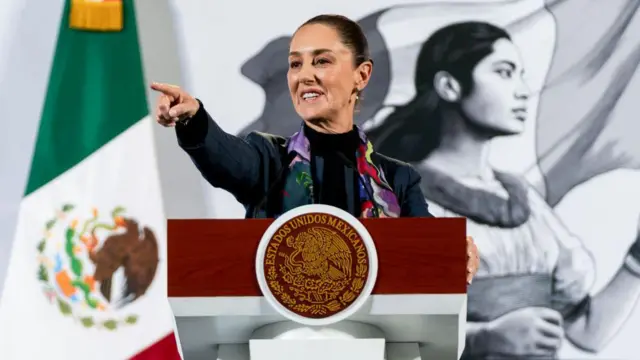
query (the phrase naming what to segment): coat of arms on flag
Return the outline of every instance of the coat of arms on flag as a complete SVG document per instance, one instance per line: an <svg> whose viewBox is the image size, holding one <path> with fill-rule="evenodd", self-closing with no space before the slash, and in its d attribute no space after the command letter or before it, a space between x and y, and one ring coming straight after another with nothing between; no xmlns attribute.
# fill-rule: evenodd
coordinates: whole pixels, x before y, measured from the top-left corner
<svg viewBox="0 0 640 360"><path fill-rule="evenodd" d="M38 245L38 279L41 283L45 295L51 303L55 304L63 315L72 317L80 322L86 328L94 327L115 330L120 326L136 324L139 315L127 312L126 306L144 295L154 279L159 260L157 239L151 229L147 227L141 229L135 220L124 217L125 208L117 207L109 212L103 213L96 208L78 212L75 205L65 204L43 227L43 238Z"/></svg>

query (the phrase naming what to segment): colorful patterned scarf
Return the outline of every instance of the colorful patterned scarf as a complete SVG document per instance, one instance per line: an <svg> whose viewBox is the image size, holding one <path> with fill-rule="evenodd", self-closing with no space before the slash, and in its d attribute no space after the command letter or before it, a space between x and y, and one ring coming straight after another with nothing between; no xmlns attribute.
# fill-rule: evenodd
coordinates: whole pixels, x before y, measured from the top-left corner
<svg viewBox="0 0 640 360"><path fill-rule="evenodd" d="M359 175L363 181L359 181L360 213L362 218L383 217L400 217L400 208L397 198L385 179L383 172L374 165L371 159L373 147L361 129L357 128L361 142L356 152L357 168ZM310 156L310 144L302 129L290 138L287 145L287 153L295 152L295 156L289 165L289 173L285 181L283 199L283 213L299 206L314 203L313 188L313 182L311 174ZM378 209L376 213L375 208L368 194L372 194ZM367 185L368 189L363 188Z"/></svg>

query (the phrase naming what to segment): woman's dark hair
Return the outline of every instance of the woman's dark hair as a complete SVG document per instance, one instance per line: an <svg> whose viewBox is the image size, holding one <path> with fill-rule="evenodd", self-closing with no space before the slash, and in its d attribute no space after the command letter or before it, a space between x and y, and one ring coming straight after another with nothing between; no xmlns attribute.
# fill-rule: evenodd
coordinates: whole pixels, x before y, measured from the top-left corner
<svg viewBox="0 0 640 360"><path fill-rule="evenodd" d="M440 144L444 119L440 116L441 100L434 87L434 77L440 71L445 71L455 77L460 84L464 95L468 95L473 89L472 72L479 62L493 52L493 44L500 39L511 40L509 34L503 29L485 22L461 22L446 26L438 30L423 44L417 59L415 78L416 96L407 104L399 107L385 119L383 124L368 131L367 135L376 146L376 151L403 161L416 162L423 160Z"/></svg>
<svg viewBox="0 0 640 360"><path fill-rule="evenodd" d="M352 51L354 61L354 68L367 61L374 62L371 58L368 42L363 30L358 23L342 15L330 14L323 14L314 17L306 21L300 28L307 25L320 24L328 26L334 29L338 34L343 44ZM359 98L356 102L356 106L361 101L362 95L362 90L358 94Z"/></svg>
<svg viewBox="0 0 640 360"><path fill-rule="evenodd" d="M371 61L368 43L367 39L362 29L358 23L342 15L328 14L322 14L314 17L306 21L302 26L314 24L322 24L333 28L339 35L342 43L352 51L354 58L354 66L358 66L367 60Z"/></svg>

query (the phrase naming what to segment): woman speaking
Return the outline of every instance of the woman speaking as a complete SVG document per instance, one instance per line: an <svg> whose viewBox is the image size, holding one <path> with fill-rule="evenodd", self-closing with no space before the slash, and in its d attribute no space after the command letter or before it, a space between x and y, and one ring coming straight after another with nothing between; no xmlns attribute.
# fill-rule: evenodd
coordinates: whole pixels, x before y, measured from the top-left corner
<svg viewBox="0 0 640 360"><path fill-rule="evenodd" d="M172 85L155 83L151 87L160 93L156 111L157 120L162 126L175 127L179 146L187 152L201 173L211 185L228 191L246 207L246 218L272 218L299 206L316 203L334 206L361 218L390 217L431 217L425 198L420 189L421 177L411 166L375 152L361 129L354 125L354 114L362 93L372 74L373 62L369 55L367 39L357 23L345 17L337 15L320 15L309 20L299 27L292 38L288 58L287 80L294 108L302 119L301 130L288 138L253 132L243 139L224 132L207 113L202 103L181 89ZM469 239L469 282L478 265L475 246Z"/></svg>

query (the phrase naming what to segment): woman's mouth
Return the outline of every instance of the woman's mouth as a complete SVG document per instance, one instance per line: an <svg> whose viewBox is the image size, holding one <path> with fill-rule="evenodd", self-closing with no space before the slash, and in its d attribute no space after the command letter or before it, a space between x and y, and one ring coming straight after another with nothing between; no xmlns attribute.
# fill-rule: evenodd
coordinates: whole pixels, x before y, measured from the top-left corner
<svg viewBox="0 0 640 360"><path fill-rule="evenodd" d="M303 94L303 100L307 101L308 102L312 102L316 100L320 97L321 94L313 92L309 93L307 93Z"/></svg>
<svg viewBox="0 0 640 360"><path fill-rule="evenodd" d="M313 90L309 89L311 90L306 90L301 93L301 98L303 102L313 103L319 100L323 94L321 91L317 90Z"/></svg>
<svg viewBox="0 0 640 360"><path fill-rule="evenodd" d="M512 112L515 118L520 121L525 121L527 118L527 109L525 108L515 108L517 109L513 109Z"/></svg>

